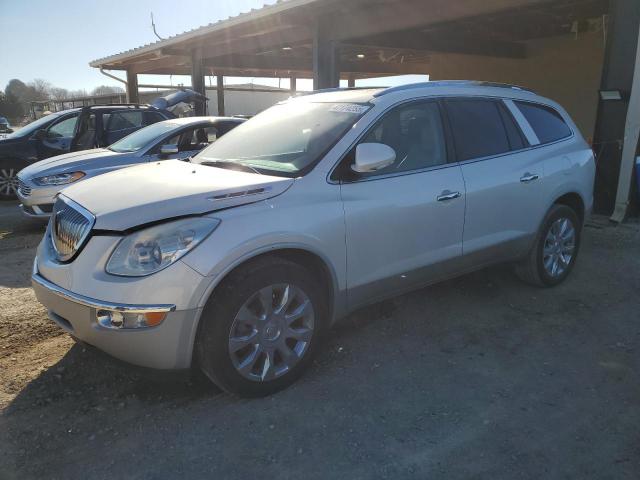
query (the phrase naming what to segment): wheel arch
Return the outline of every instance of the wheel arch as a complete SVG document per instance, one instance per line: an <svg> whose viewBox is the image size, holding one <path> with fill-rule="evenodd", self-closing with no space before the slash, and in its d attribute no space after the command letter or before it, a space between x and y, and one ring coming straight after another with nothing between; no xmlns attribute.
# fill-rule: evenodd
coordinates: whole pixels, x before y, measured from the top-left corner
<svg viewBox="0 0 640 480"><path fill-rule="evenodd" d="M340 292L338 275L332 262L321 253L306 245L292 244L279 244L265 247L248 252L231 263L221 272L214 277L210 284L205 290L199 302L199 307L203 307L220 284L234 272L250 263L266 257L273 257L285 259L299 264L308 269L313 273L320 272L319 278L325 288L329 310L329 318L333 321L335 315L342 310L343 296Z"/></svg>
<svg viewBox="0 0 640 480"><path fill-rule="evenodd" d="M575 191L570 191L572 192L565 193L557 197L552 204L552 206L558 204L567 206L576 212L580 221L580 226L584 225L585 215L585 204L584 200L580 194Z"/></svg>

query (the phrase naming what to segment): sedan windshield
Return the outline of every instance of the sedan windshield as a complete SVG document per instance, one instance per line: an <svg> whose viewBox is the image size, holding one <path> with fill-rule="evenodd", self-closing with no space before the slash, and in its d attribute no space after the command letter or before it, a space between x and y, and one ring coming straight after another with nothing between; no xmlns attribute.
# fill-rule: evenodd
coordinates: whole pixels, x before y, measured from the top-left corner
<svg viewBox="0 0 640 480"><path fill-rule="evenodd" d="M156 123L141 129L129 135L114 143L108 147L111 150L118 153L123 153L136 152L163 135L176 129L180 126L173 122L169 121L164 121L162 122Z"/></svg>
<svg viewBox="0 0 640 480"><path fill-rule="evenodd" d="M234 129L202 151L192 159L192 163L208 164L223 168L235 165L241 169L247 169L273 175L294 177L306 173L328 149L334 145L371 106L366 104L344 103L315 103L295 100L273 106Z"/></svg>

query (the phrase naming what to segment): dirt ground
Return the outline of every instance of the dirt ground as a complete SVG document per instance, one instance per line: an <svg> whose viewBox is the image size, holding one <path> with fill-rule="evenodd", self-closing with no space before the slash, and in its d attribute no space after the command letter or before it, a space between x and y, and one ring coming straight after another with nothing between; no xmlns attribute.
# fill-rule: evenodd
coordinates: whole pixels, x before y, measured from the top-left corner
<svg viewBox="0 0 640 480"><path fill-rule="evenodd" d="M636 223L615 227L598 218L585 229L580 259L570 279L558 288L542 290L520 284L506 266L488 269L359 311L335 329L311 370L292 388L263 400L239 400L216 390L194 376L155 372L126 365L73 340L52 324L28 287L31 262L44 227L19 217L15 204L0 205L0 479L145 478L232 478L469 479L637 479L640 465L640 226Z"/></svg>

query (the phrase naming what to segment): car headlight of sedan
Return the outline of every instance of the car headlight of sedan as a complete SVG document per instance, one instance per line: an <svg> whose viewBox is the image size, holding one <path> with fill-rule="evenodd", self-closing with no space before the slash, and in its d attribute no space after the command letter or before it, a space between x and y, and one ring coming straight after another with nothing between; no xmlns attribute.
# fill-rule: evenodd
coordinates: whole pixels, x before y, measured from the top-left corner
<svg viewBox="0 0 640 480"><path fill-rule="evenodd" d="M187 218L158 225L135 232L123 238L116 247L109 259L106 266L107 273L123 276L146 276L162 270L178 260L194 248L213 232L220 223L221 220L203 217Z"/></svg>
<svg viewBox="0 0 640 480"><path fill-rule="evenodd" d="M85 173L81 171L76 171L78 172L73 172L51 175L35 178L34 177L33 182L40 186L51 186L64 185L72 183L84 177Z"/></svg>

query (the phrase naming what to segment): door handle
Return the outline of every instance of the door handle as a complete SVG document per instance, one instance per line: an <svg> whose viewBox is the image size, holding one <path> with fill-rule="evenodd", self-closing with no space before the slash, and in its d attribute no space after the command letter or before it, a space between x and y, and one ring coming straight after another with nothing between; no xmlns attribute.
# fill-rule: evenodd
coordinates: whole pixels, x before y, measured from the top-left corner
<svg viewBox="0 0 640 480"><path fill-rule="evenodd" d="M437 201L444 201L451 200L457 198L461 196L461 194L459 191L453 192L447 190L442 192L438 197L437 195Z"/></svg>
<svg viewBox="0 0 640 480"><path fill-rule="evenodd" d="M520 182L524 183L528 183L536 180L539 179L539 175L535 174L532 174L527 172L520 178Z"/></svg>

